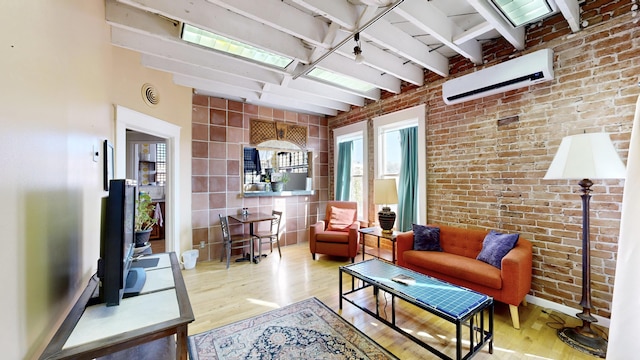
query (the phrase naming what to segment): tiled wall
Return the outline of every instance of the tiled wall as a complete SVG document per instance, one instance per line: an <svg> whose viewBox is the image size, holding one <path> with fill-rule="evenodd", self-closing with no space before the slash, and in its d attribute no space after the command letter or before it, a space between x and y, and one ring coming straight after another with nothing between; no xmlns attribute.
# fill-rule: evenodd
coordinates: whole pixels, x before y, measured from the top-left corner
<svg viewBox="0 0 640 360"><path fill-rule="evenodd" d="M218 215L227 215L236 214L245 206L252 212L270 212L274 210L283 211L281 245L287 245L308 242L308 225L318 220L317 214L323 214L328 195L328 130L326 118L265 107L213 97L193 95L192 127L192 213L193 247L200 251L199 260L219 259L222 252L222 238ZM306 196L243 198L241 190L242 149L249 144L249 127L250 119L258 119L270 121L279 121L308 127L308 145L307 150L313 152L313 183L314 195ZM232 233L248 232L248 228L235 224L230 220ZM261 224L266 231L268 223Z"/></svg>

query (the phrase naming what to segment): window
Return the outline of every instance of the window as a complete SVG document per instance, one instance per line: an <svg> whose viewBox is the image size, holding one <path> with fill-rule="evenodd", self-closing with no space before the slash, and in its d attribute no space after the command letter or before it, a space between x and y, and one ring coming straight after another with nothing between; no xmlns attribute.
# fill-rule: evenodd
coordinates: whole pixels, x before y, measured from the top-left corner
<svg viewBox="0 0 640 360"><path fill-rule="evenodd" d="M420 105L415 107L378 117L373 119L374 135L374 156L375 160L374 167L375 178L392 178L398 181L401 167L400 130L411 127L418 126L418 134L425 134L425 105ZM426 143L424 135L418 135L418 186L417 219L420 224L427 224L426 211ZM392 205L388 205L393 211L397 211L397 204Z"/></svg>
<svg viewBox="0 0 640 360"><path fill-rule="evenodd" d="M358 220L368 222L367 203L367 193L367 176L366 135L366 122L362 122L340 128L334 129L334 154L334 169L336 169L334 176L334 189L338 188L338 161L340 156L339 149L341 143L351 142L352 146L350 164L350 170L348 194L348 201L354 201L358 203Z"/></svg>
<svg viewBox="0 0 640 360"><path fill-rule="evenodd" d="M282 69L286 68L293 60L293 59L270 52L250 45L245 43L228 38L188 24L183 24L181 38L185 41L202 46L230 55L240 57L264 64L276 67Z"/></svg>
<svg viewBox="0 0 640 360"><path fill-rule="evenodd" d="M379 156L375 157L378 159L380 172L376 178L394 179L397 187L399 179L401 164L400 133L400 129L395 126L388 126L379 128L379 143L381 144ZM398 204L386 204L393 211L397 213Z"/></svg>
<svg viewBox="0 0 640 360"><path fill-rule="evenodd" d="M286 171L294 173L308 173L308 159L307 161L308 153L301 151L294 152L286 151L282 151L276 153L277 163L277 168L281 171Z"/></svg>
<svg viewBox="0 0 640 360"><path fill-rule="evenodd" d="M156 143L156 176L155 181L160 185L165 185L167 177L166 166L166 143Z"/></svg>
<svg viewBox="0 0 640 360"><path fill-rule="evenodd" d="M309 72L308 76L316 79L326 81L326 82L344 87L348 89L355 90L364 93L368 92L376 88L375 87L365 82L351 77L327 70L319 68L315 68Z"/></svg>

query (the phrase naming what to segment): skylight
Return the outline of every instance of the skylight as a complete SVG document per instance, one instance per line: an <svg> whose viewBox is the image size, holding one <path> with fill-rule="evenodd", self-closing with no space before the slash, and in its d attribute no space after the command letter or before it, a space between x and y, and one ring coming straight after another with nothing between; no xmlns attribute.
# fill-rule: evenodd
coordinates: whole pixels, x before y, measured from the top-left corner
<svg viewBox="0 0 640 360"><path fill-rule="evenodd" d="M182 40L228 54L240 57L268 65L277 67L283 69L287 67L293 60L293 59L263 50L245 43L224 37L188 24L183 24L183 27L181 36Z"/></svg>
<svg viewBox="0 0 640 360"><path fill-rule="evenodd" d="M365 82L355 79L351 77L336 73L326 70L318 68L314 68L313 70L308 73L308 76L321 80L350 89L361 92L367 92L373 90L375 87Z"/></svg>
<svg viewBox="0 0 640 360"><path fill-rule="evenodd" d="M500 12L514 27L518 27L545 17L553 12L553 10L546 0L490 0Z"/></svg>

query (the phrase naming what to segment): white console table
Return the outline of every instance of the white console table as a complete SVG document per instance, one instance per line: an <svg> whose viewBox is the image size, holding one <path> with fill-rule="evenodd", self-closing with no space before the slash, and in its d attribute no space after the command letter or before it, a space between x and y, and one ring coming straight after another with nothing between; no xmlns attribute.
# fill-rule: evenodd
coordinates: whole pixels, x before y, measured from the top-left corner
<svg viewBox="0 0 640 360"><path fill-rule="evenodd" d="M163 253L143 257L147 259L158 258L158 264L153 267L146 267L147 280L139 295L123 299L118 306L107 307L105 304L87 305L89 301L95 294L99 280L94 276L85 290L43 353L40 359L92 359L175 335L176 359L187 360L187 325L195 319L190 304L178 261L175 253Z"/></svg>

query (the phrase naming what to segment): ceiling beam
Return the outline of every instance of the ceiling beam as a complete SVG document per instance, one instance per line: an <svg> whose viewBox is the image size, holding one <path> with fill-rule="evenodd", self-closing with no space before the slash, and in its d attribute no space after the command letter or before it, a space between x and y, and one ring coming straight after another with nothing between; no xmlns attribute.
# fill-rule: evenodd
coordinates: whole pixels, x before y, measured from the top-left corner
<svg viewBox="0 0 640 360"><path fill-rule="evenodd" d="M400 92L401 80L388 74L385 74L378 70L367 66L363 64L358 64L351 59L338 55L328 57L315 67L326 69L332 71L336 71L333 69L340 69L339 73L346 75L367 83L373 86L396 94Z"/></svg>
<svg viewBox="0 0 640 360"><path fill-rule="evenodd" d="M250 19L204 0L177 1L171 0L118 0L118 1L139 9L193 25L200 28L285 56L307 62L309 52L299 39L264 24L259 23Z"/></svg>
<svg viewBox="0 0 640 360"><path fill-rule="evenodd" d="M424 85L424 73L422 68L412 63L408 63L403 59L366 42L362 42L361 47L362 53L364 60L363 64L376 69L381 73L388 74L418 86ZM355 61L355 55L351 54L352 47L344 47L337 50L336 52ZM355 42L352 44L355 46Z"/></svg>
<svg viewBox="0 0 640 360"><path fill-rule="evenodd" d="M148 54L142 54L141 59L141 64L146 67L170 73L205 79L206 80L214 81L250 91L257 92L261 92L266 83L237 76L227 72L222 72L212 69L170 59Z"/></svg>
<svg viewBox="0 0 640 360"><path fill-rule="evenodd" d="M230 86L258 94L268 92L297 99L311 104L338 110L342 111L346 111L350 110L350 104L317 96L311 93L287 88L276 84L262 83L234 76L230 74L220 72L175 61L174 60L161 58L146 54L143 54L142 59L143 66L179 75L206 80L220 84L222 88Z"/></svg>
<svg viewBox="0 0 640 360"><path fill-rule="evenodd" d="M512 46L518 50L523 50L525 47L525 34L524 27L514 28L503 19L491 6L487 0L467 0L468 3L473 6L475 10L489 22Z"/></svg>
<svg viewBox="0 0 640 360"><path fill-rule="evenodd" d="M472 40L480 37L484 34L495 29L490 23L485 21L453 37L453 42L456 44L461 44Z"/></svg>
<svg viewBox="0 0 640 360"><path fill-rule="evenodd" d="M464 30L460 28L441 11L429 2L425 2L422 0L406 0L392 11L409 21L415 26L425 32L431 35L448 47L470 60L475 64L481 64L483 60L481 44L475 40L457 44L453 41L455 36L464 32Z"/></svg>
<svg viewBox="0 0 640 360"><path fill-rule="evenodd" d="M193 48L190 45L167 41L151 37L125 29L116 27L112 27L112 44L121 47L136 51L144 54L148 54L193 64L216 70L233 74L240 77L271 83L280 83L284 75L255 66L254 64L248 63L244 66L239 66L238 61L219 54L212 53L204 49Z"/></svg>
<svg viewBox="0 0 640 360"><path fill-rule="evenodd" d="M266 84L263 89L263 94L272 94L302 101L311 105L321 106L329 109L333 109L341 111L349 111L352 107L348 104L312 95L308 93L278 85Z"/></svg>
<svg viewBox="0 0 640 360"><path fill-rule="evenodd" d="M360 37L376 43L382 48L392 49L402 56L442 76L448 76L448 59L440 54L430 51L429 47L392 25L382 18L360 33ZM307 0L291 0L297 4L326 17L333 22L337 23L348 31L354 31L363 21L367 21L376 16L368 8L366 12L364 7L353 5L345 1ZM364 18L359 17L365 11Z"/></svg>
<svg viewBox="0 0 640 360"><path fill-rule="evenodd" d="M437 52L433 51L426 45L394 26L384 19L383 18L368 28L366 32L361 34L361 36L391 50L423 67L428 69L444 77L448 76L449 72L449 62L447 58Z"/></svg>
<svg viewBox="0 0 640 360"><path fill-rule="evenodd" d="M259 99L260 93L256 91L251 91L215 81L179 74L173 74L173 80L175 84L196 89L199 89L198 94L203 90L210 94L210 95L242 101L254 101Z"/></svg>
<svg viewBox="0 0 640 360"><path fill-rule="evenodd" d="M335 22L348 31L354 31L359 20L361 7L355 6L345 1L309 0L290 0L294 3L329 19L333 22Z"/></svg>
<svg viewBox="0 0 640 360"><path fill-rule="evenodd" d="M350 104L359 107L364 106L364 96L353 92L346 91L338 87L326 84L313 80L304 77L300 77L294 81L293 80L287 83L287 87L293 89L301 91L307 91L322 97ZM379 89L376 89L377 96L368 94L369 98L373 100L380 100L380 93Z"/></svg>
<svg viewBox="0 0 640 360"><path fill-rule="evenodd" d="M209 2L234 12L238 13L259 23L263 23L280 31L301 39L316 46L322 46L329 27L327 23L321 20L284 3L280 0L260 0L260 4L258 7L255 0L206 0Z"/></svg>
<svg viewBox="0 0 640 360"><path fill-rule="evenodd" d="M166 31L154 34L153 32L158 22L168 22L164 18L145 11L116 4L108 0L107 5L107 22L112 25L112 43L119 46L144 53L155 54L162 57L180 59L180 61L189 62L214 69L219 69L244 77L270 83L282 83L286 71L274 68L241 58L228 55L182 41L175 32L171 34ZM380 75L380 71L366 66L354 68L355 63L350 59L334 54L324 67L328 70L346 75L388 91L396 93L400 88L400 80L390 75ZM128 31L130 35L114 30L120 29ZM279 77L277 82L271 81L275 76ZM238 61L243 62L245 66L238 66ZM141 38L147 36L148 40ZM135 16L136 22L132 20Z"/></svg>
<svg viewBox="0 0 640 360"><path fill-rule="evenodd" d="M220 83L213 81L177 74L173 76L174 82L178 85L199 89L198 93L200 94L232 99L257 105L261 105L281 109L318 115L323 115L334 116L338 114L336 110L308 104L294 99L281 97L277 95L270 94L264 95L260 93L252 92L237 88L231 87L225 87L225 84Z"/></svg>
<svg viewBox="0 0 640 360"><path fill-rule="evenodd" d="M580 31L580 13L578 0L555 0L555 1L564 17L569 24L571 29L573 33Z"/></svg>

